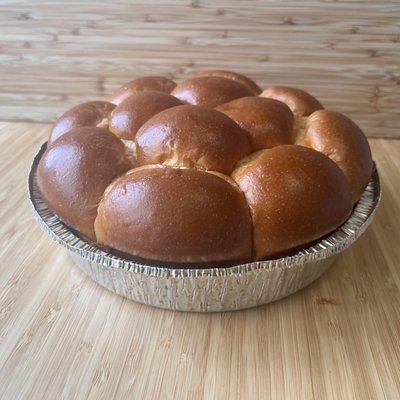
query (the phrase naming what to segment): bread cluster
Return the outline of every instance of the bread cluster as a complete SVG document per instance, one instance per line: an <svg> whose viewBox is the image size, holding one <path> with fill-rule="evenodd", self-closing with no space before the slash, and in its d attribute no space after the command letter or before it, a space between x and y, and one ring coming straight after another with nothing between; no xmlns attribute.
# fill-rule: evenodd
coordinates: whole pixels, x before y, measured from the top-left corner
<svg viewBox="0 0 400 400"><path fill-rule="evenodd" d="M38 165L37 176L38 187L48 206L70 227L83 236L110 250L114 249L134 257L166 263L227 263L276 258L285 256L327 235L345 222L369 181L373 164L368 143L361 129L352 121L342 114L324 109L321 103L311 95L299 89L288 87L270 87L263 91L249 78L230 71L213 70L201 72L177 84L166 77L156 76L141 77L124 85L107 101L96 101L80 104L63 114L52 128L47 148Z"/></svg>

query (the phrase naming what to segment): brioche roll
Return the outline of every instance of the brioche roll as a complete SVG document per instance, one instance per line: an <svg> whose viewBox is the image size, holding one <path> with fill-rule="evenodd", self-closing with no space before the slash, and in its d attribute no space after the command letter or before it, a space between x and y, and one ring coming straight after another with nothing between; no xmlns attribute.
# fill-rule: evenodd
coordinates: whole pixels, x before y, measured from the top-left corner
<svg viewBox="0 0 400 400"><path fill-rule="evenodd" d="M268 259L286 255L291 251L312 242L338 228L350 215L352 208L350 187L346 178L337 165L326 156L312 149L301 146L291 145L285 145L262 151L253 160L234 171L232 176L244 193L251 210L253 221L253 253L256 259Z"/></svg>
<svg viewBox="0 0 400 400"><path fill-rule="evenodd" d="M137 92L127 98L117 106L111 114L109 126L110 131L120 138L127 140L134 140L137 132L142 125L153 116L166 109L180 105L182 104L177 98L165 93L153 91L146 91L144 92Z"/></svg>
<svg viewBox="0 0 400 400"><path fill-rule="evenodd" d="M167 262L187 262L196 263L250 259L252 249L250 213L243 194L226 179L218 175L204 171L151 166L134 169L114 182L107 190L100 204L95 224L96 235L98 242L129 254L143 258Z"/></svg>
<svg viewBox="0 0 400 400"><path fill-rule="evenodd" d="M293 142L292 135L294 121L294 117L288 106L281 102L276 100L252 96L240 98L216 107L215 109L224 113L236 122L239 126L245 130L249 137L253 151L274 147L279 145L290 144Z"/></svg>
<svg viewBox="0 0 400 400"><path fill-rule="evenodd" d="M344 115L336 112L324 110L320 110L315 112L308 118L304 134L298 138L297 143L306 146L310 147L328 156L341 168L349 182L351 187L353 203L358 201L365 189L371 177L373 165L372 157L369 145L365 136L361 130L354 122Z"/></svg>
<svg viewBox="0 0 400 400"><path fill-rule="evenodd" d="M209 108L213 108L219 105L241 97L249 96L253 95L253 91L240 82L230 79L212 76L203 76L201 77L189 78L178 84L171 94L185 103L204 106Z"/></svg>
<svg viewBox="0 0 400 400"><path fill-rule="evenodd" d="M251 149L249 140L246 134L235 122L219 111L198 106L183 105L163 111L152 118L143 125L136 136L136 153L139 164L160 164L174 166L191 167L222 172L227 174L231 173L238 161L250 153Z"/></svg>
<svg viewBox="0 0 400 400"><path fill-rule="evenodd" d="M176 86L176 83L170 79L162 76L143 76L145 77L140 77L123 85L115 91L110 100L113 104L118 105L127 98L133 94L138 92L151 91L157 91L169 94Z"/></svg>
<svg viewBox="0 0 400 400"><path fill-rule="evenodd" d="M323 107L319 101L314 97L308 93L300 89L291 87L281 86L275 86L267 89L262 92L260 96L263 97L275 99L287 104L295 116L300 117L308 116L317 110L323 109Z"/></svg>
<svg viewBox="0 0 400 400"><path fill-rule="evenodd" d="M37 183L43 198L50 208L68 225L90 239L95 240L94 229L94 221L97 214L97 207L106 187L110 184L112 180L132 167L132 163L126 155L124 145L119 139L103 128L91 127L82 127L70 131L49 145L39 162L37 170Z"/></svg>
<svg viewBox="0 0 400 400"><path fill-rule="evenodd" d="M205 70L197 73L194 77L208 76L221 77L237 81L248 87L252 91L254 95L260 95L261 91L260 87L252 80L246 76L232 71L224 70Z"/></svg>
<svg viewBox="0 0 400 400"><path fill-rule="evenodd" d="M98 126L106 128L108 127L108 121L111 113L115 107L115 105L105 101L92 101L79 104L66 112L57 120L52 129L49 140L50 143L69 131L75 128L90 126Z"/></svg>

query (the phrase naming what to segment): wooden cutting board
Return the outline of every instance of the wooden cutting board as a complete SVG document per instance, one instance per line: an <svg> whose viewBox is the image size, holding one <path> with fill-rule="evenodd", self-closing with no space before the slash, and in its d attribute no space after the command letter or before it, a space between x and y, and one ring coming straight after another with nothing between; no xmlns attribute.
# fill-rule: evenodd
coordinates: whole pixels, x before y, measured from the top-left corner
<svg viewBox="0 0 400 400"><path fill-rule="evenodd" d="M126 300L96 285L76 268L63 249L54 243L35 225L27 199L26 179L32 157L49 132L49 126L29 123L0 123L0 395L0 399L215 399L400 399L400 227L400 141L386 140L370 140L383 185L383 201L372 225L357 243L343 254L329 271L313 284L296 294L275 303L246 311L211 314L192 314L155 309Z"/></svg>

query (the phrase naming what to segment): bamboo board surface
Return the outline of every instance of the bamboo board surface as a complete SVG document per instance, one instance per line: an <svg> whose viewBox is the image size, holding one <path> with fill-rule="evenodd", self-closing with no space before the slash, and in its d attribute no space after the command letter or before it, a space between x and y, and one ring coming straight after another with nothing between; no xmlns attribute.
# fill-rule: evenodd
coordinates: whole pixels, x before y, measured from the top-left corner
<svg viewBox="0 0 400 400"><path fill-rule="evenodd" d="M226 0L204 1L200 0L105 1L74 1L2 0L0 4L0 73L2 79L0 93L0 120L51 121L71 106L90 99L106 99L115 88L141 74L165 74L179 81L190 73L206 68L223 68L245 73L257 80L263 88L277 83L296 86L310 91L327 107L345 113L359 123L369 137L400 137L399 105L400 101L400 3L396 1L334 1L312 0L306 2L274 0Z"/></svg>
<svg viewBox="0 0 400 400"><path fill-rule="evenodd" d="M29 123L0 123L0 399L10 400L25 399L161 399L165 400L198 399L280 399L284 400L395 399L400 398L400 249L400 203L398 192L400 181L400 141L386 140L370 140L383 185L383 201L371 226L358 242L343 254L328 272L309 287L285 299L269 305L244 311L214 314L190 314L150 308L119 297L95 284L75 266L64 250L50 240L35 224L27 198L26 180L32 158L49 132L49 125Z"/></svg>

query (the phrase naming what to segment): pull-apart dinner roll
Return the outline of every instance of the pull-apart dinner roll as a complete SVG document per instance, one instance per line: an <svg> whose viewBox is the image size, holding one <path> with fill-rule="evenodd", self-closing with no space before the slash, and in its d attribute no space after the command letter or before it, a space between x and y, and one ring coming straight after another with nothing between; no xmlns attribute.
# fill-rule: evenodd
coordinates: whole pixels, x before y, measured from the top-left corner
<svg viewBox="0 0 400 400"><path fill-rule="evenodd" d="M370 148L367 139L359 127L351 120L342 114L336 112L324 110L314 112L308 119L304 133L297 139L297 143L303 145L308 146L328 156L341 168L348 180L351 186L353 202L357 202L361 196L370 179L372 171L373 163Z"/></svg>
<svg viewBox="0 0 400 400"><path fill-rule="evenodd" d="M252 91L254 95L260 95L261 91L260 87L252 80L246 76L232 71L222 70L204 70L196 74L195 77L206 76L210 76L221 77L237 81L248 87Z"/></svg>
<svg viewBox="0 0 400 400"><path fill-rule="evenodd" d="M91 127L84 127L72 130L49 145L39 162L37 172L37 180L39 189L48 206L68 225L91 239L95 240L94 229L94 221L97 214L97 206L106 188L114 178L132 168L132 163L126 155L123 143L112 134L103 128Z"/></svg>
<svg viewBox="0 0 400 400"><path fill-rule="evenodd" d="M175 89L170 93L175 97L179 98L182 102L194 105L199 105L212 108L240 97L250 96L254 95L253 91L243 84L238 81L221 77L209 76L201 76L187 79L177 85Z"/></svg>
<svg viewBox="0 0 400 400"><path fill-rule="evenodd" d="M134 140L137 132L142 125L153 116L166 109L177 106L182 104L177 98L165 93L154 91L147 91L143 92L138 92L127 98L116 107L111 114L109 127L111 131L121 139Z"/></svg>
<svg viewBox="0 0 400 400"><path fill-rule="evenodd" d="M294 117L288 106L281 102L276 100L252 96L240 98L216 107L216 109L224 113L235 121L239 126L245 130L250 139L253 151L274 147L280 145L289 144L293 143L292 133L294 124Z"/></svg>
<svg viewBox="0 0 400 400"><path fill-rule="evenodd" d="M170 79L162 76L143 76L136 79L125 84L117 90L112 96L110 100L113 104L118 105L127 98L133 94L138 92L151 91L156 91L165 93L169 94L176 86L176 83Z"/></svg>
<svg viewBox="0 0 400 400"><path fill-rule="evenodd" d="M192 167L222 172L227 174L231 173L238 161L250 153L250 142L245 132L232 120L222 113L215 110L198 106L184 105L166 110L158 114L145 123L138 132L136 138L136 151L138 164L160 164L173 166Z"/></svg>
<svg viewBox="0 0 400 400"><path fill-rule="evenodd" d="M243 194L228 178L218 174L197 170L150 166L134 169L114 182L107 190L100 204L95 224L96 238L101 243L132 255L154 260L161 260L167 262L188 262L199 263L217 261L247 260L251 258L252 246L252 232L250 212Z"/></svg>
<svg viewBox="0 0 400 400"><path fill-rule="evenodd" d="M324 155L314 150L302 146L286 145L262 151L252 160L235 171L232 176L244 193L251 210L253 221L253 246L255 259L265 259L277 257L324 236L339 227L350 215L352 208L351 195L349 185L344 175L334 162Z"/></svg>
<svg viewBox="0 0 400 400"><path fill-rule="evenodd" d="M267 89L262 92L260 96L263 97L275 99L287 104L294 114L299 117L308 116L315 111L323 108L320 102L314 97L308 93L300 89L291 87L281 86L275 86Z"/></svg>
<svg viewBox="0 0 400 400"><path fill-rule="evenodd" d="M91 126L93 127L97 126L106 128L108 127L109 119L111 113L115 107L115 105L104 101L92 101L77 105L63 114L56 122L53 127L50 135L49 142L50 143L69 131L75 128Z"/></svg>

